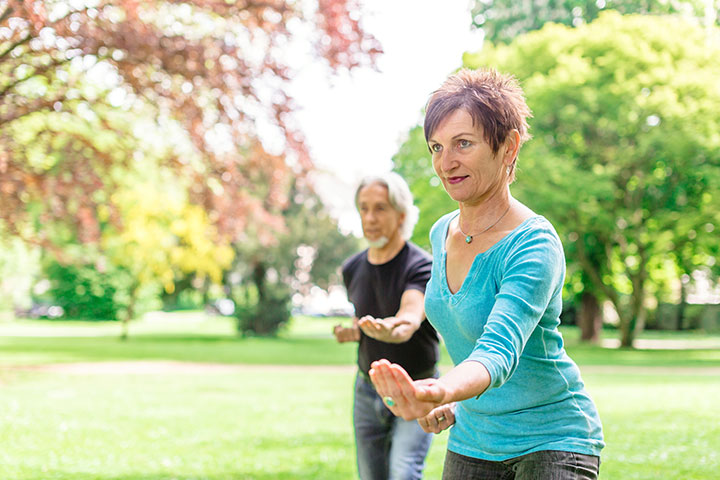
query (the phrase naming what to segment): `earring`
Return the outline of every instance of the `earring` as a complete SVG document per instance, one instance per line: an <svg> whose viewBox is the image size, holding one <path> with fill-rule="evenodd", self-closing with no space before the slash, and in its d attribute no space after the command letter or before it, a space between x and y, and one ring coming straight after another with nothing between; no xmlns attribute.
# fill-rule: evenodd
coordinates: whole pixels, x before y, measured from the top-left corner
<svg viewBox="0 0 720 480"><path fill-rule="evenodd" d="M510 165L509 167L508 165L506 168L506 174L509 175L510 175L511 169Z"/></svg>

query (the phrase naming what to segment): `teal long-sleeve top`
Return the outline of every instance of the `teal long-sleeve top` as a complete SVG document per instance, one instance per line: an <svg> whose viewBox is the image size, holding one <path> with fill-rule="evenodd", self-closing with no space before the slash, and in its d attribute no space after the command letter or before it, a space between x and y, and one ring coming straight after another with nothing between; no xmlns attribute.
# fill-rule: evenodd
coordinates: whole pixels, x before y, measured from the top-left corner
<svg viewBox="0 0 720 480"><path fill-rule="evenodd" d="M552 225L540 215L529 218L485 252L477 255L460 289L453 294L449 289L446 274L446 238L451 220L459 214L455 210L435 222L430 234L433 253L432 275L426 289L425 306L428 319L442 336L454 364L469 361L481 362L487 369L491 378L490 386L481 396L458 402L456 409L456 423L449 433L448 450L462 455L494 461L500 461L537 451L558 450L598 456L604 445L601 424L597 410L586 390L577 366L566 353L559 330L565 262L562 245Z"/></svg>

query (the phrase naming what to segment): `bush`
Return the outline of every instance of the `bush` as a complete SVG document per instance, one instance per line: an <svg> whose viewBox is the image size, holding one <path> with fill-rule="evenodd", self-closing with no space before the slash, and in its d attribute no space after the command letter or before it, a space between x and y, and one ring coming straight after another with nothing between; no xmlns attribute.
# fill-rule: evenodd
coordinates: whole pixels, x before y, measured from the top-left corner
<svg viewBox="0 0 720 480"><path fill-rule="evenodd" d="M115 300L117 286L114 282L111 274L98 272L95 268L89 266L71 265L63 265L53 261L45 270L51 285L47 294L53 298L55 304L63 308L66 317L82 319L105 320L116 320L120 306Z"/></svg>
<svg viewBox="0 0 720 480"><path fill-rule="evenodd" d="M124 269L110 266L105 271L99 271L94 264L62 264L52 261L45 267L45 274L50 282L50 288L43 297L48 301L63 308L65 318L93 320L118 320L129 312L131 304L134 317L161 306L159 298L160 290L158 285L150 284L142 286L133 299L130 292L137 287L131 273Z"/></svg>
<svg viewBox="0 0 720 480"><path fill-rule="evenodd" d="M241 335L275 336L282 327L288 323L291 317L291 297L289 289L281 284L267 284L264 298L260 298L254 286L245 288L241 298L235 300L236 306L235 315L238 321L238 330Z"/></svg>

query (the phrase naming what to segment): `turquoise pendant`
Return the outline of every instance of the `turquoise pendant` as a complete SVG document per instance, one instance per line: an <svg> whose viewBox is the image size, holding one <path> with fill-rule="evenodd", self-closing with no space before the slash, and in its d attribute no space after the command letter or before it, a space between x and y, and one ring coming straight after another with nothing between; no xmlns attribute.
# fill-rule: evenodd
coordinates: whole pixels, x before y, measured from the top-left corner
<svg viewBox="0 0 720 480"><path fill-rule="evenodd" d="M465 238L465 240L466 244L470 244L472 241L473 237L469 235L468 234Z"/></svg>

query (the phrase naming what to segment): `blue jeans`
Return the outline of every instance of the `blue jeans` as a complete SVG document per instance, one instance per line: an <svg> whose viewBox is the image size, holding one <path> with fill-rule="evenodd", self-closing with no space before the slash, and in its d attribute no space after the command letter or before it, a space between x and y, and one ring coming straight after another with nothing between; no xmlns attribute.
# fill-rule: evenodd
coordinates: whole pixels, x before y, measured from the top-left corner
<svg viewBox="0 0 720 480"><path fill-rule="evenodd" d="M503 461L490 461L469 457L448 451L446 455L442 479L449 480L596 480L599 472L599 457L570 452L548 450L535 452L518 457Z"/></svg>
<svg viewBox="0 0 720 480"><path fill-rule="evenodd" d="M423 431L416 420L406 421L399 417L395 417L385 405L372 386L362 375L358 375L356 380L353 418L354 422L358 469L361 480L414 480L421 479L427 453L431 443L432 435Z"/></svg>

